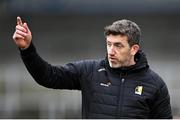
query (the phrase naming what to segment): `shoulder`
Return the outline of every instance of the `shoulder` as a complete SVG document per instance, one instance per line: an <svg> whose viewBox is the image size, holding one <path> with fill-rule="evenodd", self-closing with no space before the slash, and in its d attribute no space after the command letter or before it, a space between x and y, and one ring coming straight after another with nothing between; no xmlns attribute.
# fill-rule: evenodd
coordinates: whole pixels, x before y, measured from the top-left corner
<svg viewBox="0 0 180 120"><path fill-rule="evenodd" d="M168 89L167 85L166 84L160 75L155 72L151 69L149 68L147 73L148 75L148 79L145 79L148 81L149 89L150 87L149 92L150 90L153 94L155 98L156 97L160 95L165 97L168 96L169 96Z"/></svg>
<svg viewBox="0 0 180 120"><path fill-rule="evenodd" d="M162 78L161 76L151 69L149 69L148 72L149 76L150 76L153 83L154 84L155 84L157 88L163 88L161 87L166 86L166 84Z"/></svg>

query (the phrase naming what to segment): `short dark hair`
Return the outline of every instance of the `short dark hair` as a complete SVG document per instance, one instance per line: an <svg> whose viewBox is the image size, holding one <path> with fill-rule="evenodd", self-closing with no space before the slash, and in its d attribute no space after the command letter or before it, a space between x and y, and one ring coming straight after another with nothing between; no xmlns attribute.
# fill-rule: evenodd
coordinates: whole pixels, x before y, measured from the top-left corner
<svg viewBox="0 0 180 120"><path fill-rule="evenodd" d="M128 42L130 46L134 46L132 45L137 44L139 45L140 43L141 31L139 27L136 23L129 20L123 19L124 20L119 20L112 23L114 24L105 27L104 29L106 30L104 32L105 36L111 35L109 34L116 35L126 35L128 38Z"/></svg>

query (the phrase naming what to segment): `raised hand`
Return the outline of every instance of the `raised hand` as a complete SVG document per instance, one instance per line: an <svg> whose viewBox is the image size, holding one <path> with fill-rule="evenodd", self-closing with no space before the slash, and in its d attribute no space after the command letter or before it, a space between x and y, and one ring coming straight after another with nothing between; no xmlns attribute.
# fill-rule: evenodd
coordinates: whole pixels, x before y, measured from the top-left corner
<svg viewBox="0 0 180 120"><path fill-rule="evenodd" d="M28 27L27 23L23 23L20 17L17 17L17 23L14 34L13 33L13 38L16 44L19 48L24 48L22 49L28 48L32 40L32 36L31 32Z"/></svg>

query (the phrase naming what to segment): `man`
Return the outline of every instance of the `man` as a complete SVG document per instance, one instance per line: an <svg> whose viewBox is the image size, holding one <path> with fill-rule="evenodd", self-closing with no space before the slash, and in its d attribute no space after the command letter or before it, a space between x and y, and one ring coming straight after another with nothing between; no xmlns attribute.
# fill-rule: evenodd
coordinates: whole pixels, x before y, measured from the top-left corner
<svg viewBox="0 0 180 120"><path fill-rule="evenodd" d="M105 34L107 46L107 56L105 59L97 60L84 60L77 62L70 63L63 66L54 66L49 64L40 57L37 52L32 42L32 37L31 32L28 27L27 23L22 23L21 18L17 16L17 24L15 32L13 38L20 51L22 59L25 65L30 73L36 81L38 83L43 86L50 88L57 89L76 89L82 91L82 112L83 118L141 118L145 119L152 118L172 118L169 93L166 85L160 77L154 72L150 69L145 55L140 48L140 39L141 33L140 29L137 24L131 21L127 20L120 20L115 22L111 25L105 27Z"/></svg>

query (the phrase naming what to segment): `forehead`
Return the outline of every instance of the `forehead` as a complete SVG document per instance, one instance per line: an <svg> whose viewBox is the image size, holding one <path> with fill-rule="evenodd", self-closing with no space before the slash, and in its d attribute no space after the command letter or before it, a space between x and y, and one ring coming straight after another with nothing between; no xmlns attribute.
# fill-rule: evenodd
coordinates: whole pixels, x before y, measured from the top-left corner
<svg viewBox="0 0 180 120"><path fill-rule="evenodd" d="M128 37L125 35L108 35L107 37L106 35L106 40L107 42L116 43L128 43Z"/></svg>

